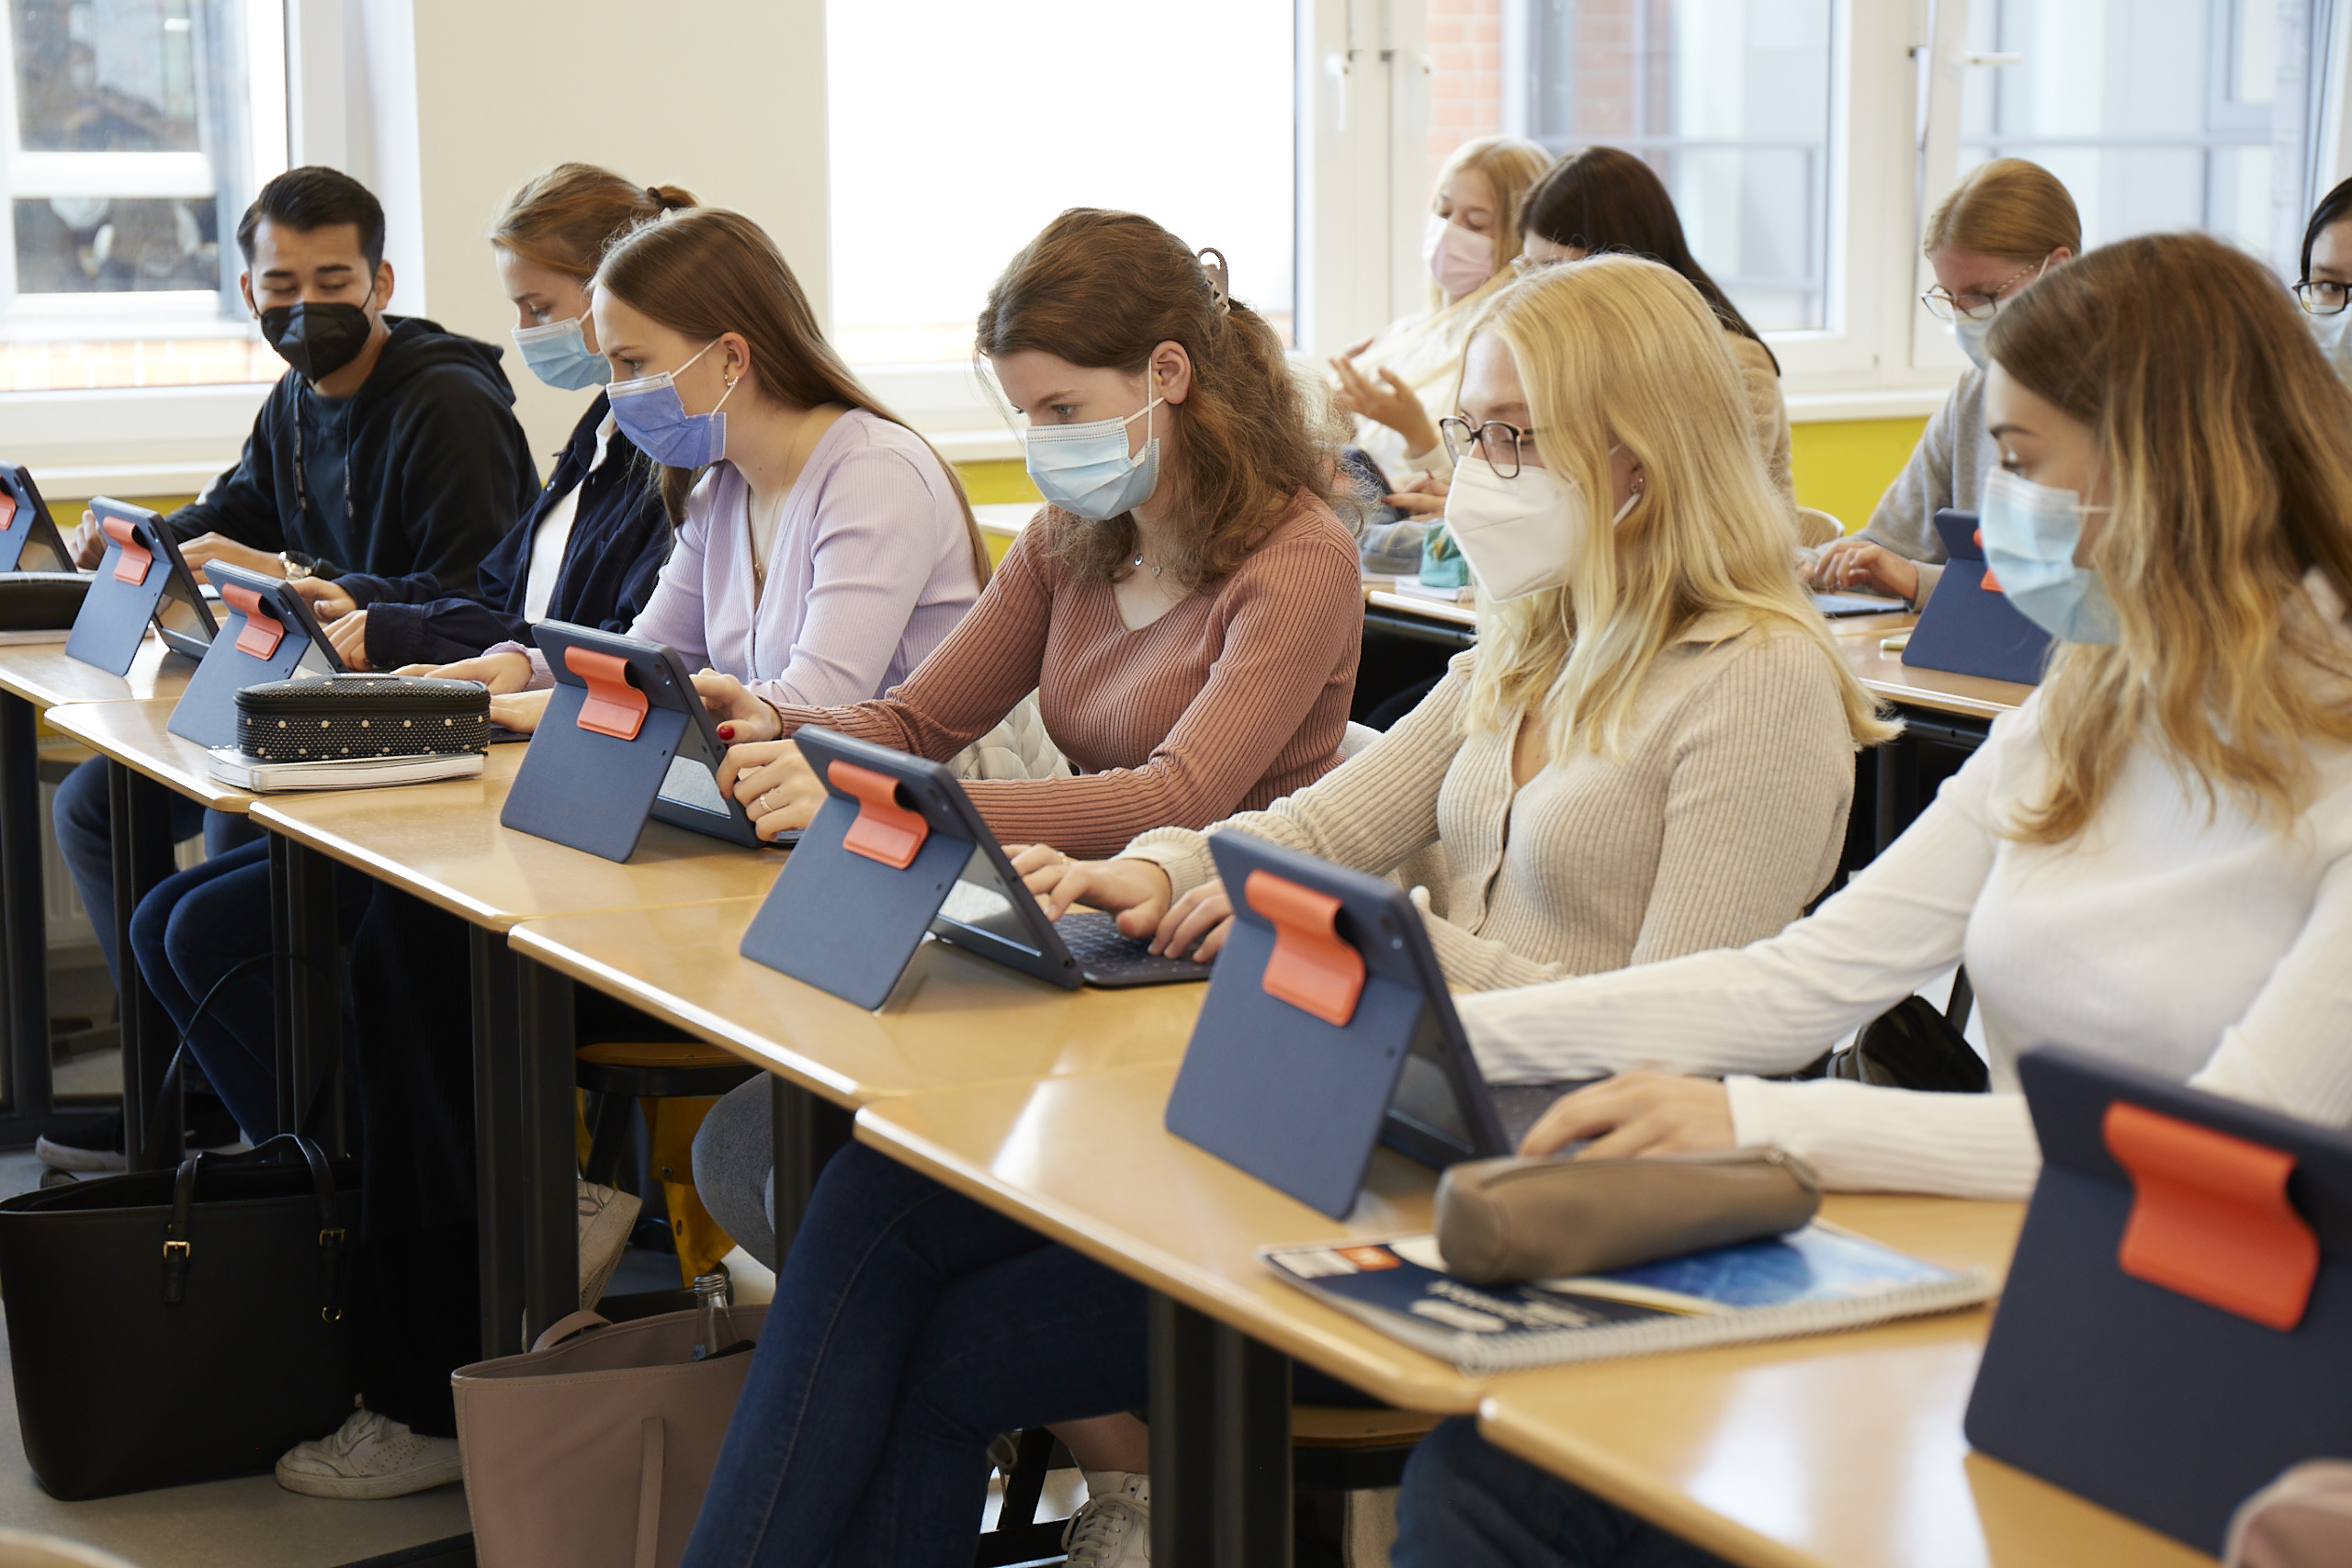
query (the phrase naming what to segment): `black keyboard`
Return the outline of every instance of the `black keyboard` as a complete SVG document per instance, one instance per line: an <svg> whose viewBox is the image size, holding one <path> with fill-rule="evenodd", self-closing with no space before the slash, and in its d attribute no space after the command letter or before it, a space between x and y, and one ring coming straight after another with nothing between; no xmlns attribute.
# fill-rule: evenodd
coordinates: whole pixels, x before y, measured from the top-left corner
<svg viewBox="0 0 2352 1568"><path fill-rule="evenodd" d="M1056 925L1057 933L1090 980L1102 983L1195 980L1208 978L1210 966L1187 959L1149 953L1147 940L1130 938L1119 931L1112 914L1091 910L1070 910Z"/></svg>

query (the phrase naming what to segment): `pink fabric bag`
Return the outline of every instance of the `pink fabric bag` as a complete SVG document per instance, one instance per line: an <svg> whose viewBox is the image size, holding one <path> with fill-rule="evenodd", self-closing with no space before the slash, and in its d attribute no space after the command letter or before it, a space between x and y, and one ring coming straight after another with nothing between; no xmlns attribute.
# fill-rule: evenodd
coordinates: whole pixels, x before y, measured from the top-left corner
<svg viewBox="0 0 2352 1568"><path fill-rule="evenodd" d="M550 1326L526 1353L469 1365L452 1375L458 1429L477 1560L482 1568L674 1568L683 1555L752 1359L747 1351L694 1362L698 1314L685 1311L616 1325L589 1311L570 1314ZM728 1308L736 1337L754 1340L762 1329L764 1306Z"/></svg>

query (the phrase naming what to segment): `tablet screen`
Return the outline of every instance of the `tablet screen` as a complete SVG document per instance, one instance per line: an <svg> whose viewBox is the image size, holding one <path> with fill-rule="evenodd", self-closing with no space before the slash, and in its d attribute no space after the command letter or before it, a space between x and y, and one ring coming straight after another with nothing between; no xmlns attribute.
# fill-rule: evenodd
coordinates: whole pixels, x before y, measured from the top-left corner
<svg viewBox="0 0 2352 1568"><path fill-rule="evenodd" d="M659 793L660 799L720 818L730 816L727 800L718 789L714 773L706 764L692 757L682 755L673 758Z"/></svg>
<svg viewBox="0 0 2352 1568"><path fill-rule="evenodd" d="M1013 903L1013 897L1032 898L1025 888L1007 890L984 849L975 848L940 909L938 917L1035 955L1041 953L1032 930Z"/></svg>

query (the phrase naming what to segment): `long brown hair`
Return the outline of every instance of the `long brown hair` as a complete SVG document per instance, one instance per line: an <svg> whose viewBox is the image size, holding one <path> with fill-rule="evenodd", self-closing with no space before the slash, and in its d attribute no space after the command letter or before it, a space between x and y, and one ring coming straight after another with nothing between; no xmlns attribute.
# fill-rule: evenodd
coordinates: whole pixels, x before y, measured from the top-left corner
<svg viewBox="0 0 2352 1568"><path fill-rule="evenodd" d="M489 236L491 243L526 263L586 280L594 276L608 244L639 223L657 220L665 212L696 206L693 193L673 186L638 186L605 167L565 161L529 179L511 193Z"/></svg>
<svg viewBox="0 0 2352 1568"><path fill-rule="evenodd" d="M2352 463L2342 436L2352 424L2352 395L2329 367L2278 281L2253 258L2207 235L2182 233L2140 237L2097 249L2017 297L1994 321L1985 351L2012 378L2093 431L2109 482L2111 510L2091 556L2120 623L2115 645L2064 644L2042 687L2043 727L2052 764L2049 794L2018 826L2024 840L2057 844L2079 833L2096 813L2136 742L2150 738L2215 801L2226 793L2258 818L2284 826L2304 804L2314 779L2308 749L2315 743L2352 744L2351 661L2343 624L2328 624L2301 583L2315 571L2343 604L2352 604Z"/></svg>
<svg viewBox="0 0 2352 1568"><path fill-rule="evenodd" d="M1520 231L1589 254L1625 253L1651 259L1670 267L1691 284L1724 328L1763 345L1762 338L1690 252L1673 198L1657 172L1638 155L1616 147L1591 146L1567 156L1553 166L1521 199ZM1765 347L1777 373L1779 361Z"/></svg>
<svg viewBox="0 0 2352 1568"><path fill-rule="evenodd" d="M1182 405L1170 408L1182 441L1161 465L1160 486L1182 502L1190 518L1165 566L1191 589L1229 574L1304 490L1328 500L1330 464L1313 439L1280 339L1266 320L1238 299L1227 299L1183 242L1140 214L1074 208L1059 215L1012 260L992 287L976 327L976 352L983 358L1036 350L1081 367L1142 375L1157 344L1173 341L1192 360L1192 387ZM1083 577L1116 581L1131 570L1137 540L1131 514L1093 525L1055 511L1046 547L1055 560Z"/></svg>
<svg viewBox="0 0 2352 1568"><path fill-rule="evenodd" d="M698 342L712 341L731 331L746 339L761 391L808 409L836 402L912 430L864 388L828 343L785 256L759 224L726 209L696 208L633 229L606 251L594 284L662 325ZM954 466L938 459L962 513L978 579L984 586L990 576L990 560ZM673 528L684 517L684 501L702 471L662 467L659 482Z"/></svg>

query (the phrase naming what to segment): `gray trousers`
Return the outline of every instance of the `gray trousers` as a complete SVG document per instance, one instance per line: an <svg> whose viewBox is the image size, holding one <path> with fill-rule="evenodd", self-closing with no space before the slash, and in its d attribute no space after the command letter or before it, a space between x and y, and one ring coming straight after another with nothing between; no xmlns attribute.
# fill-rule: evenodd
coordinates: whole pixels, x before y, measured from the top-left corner
<svg viewBox="0 0 2352 1568"><path fill-rule="evenodd" d="M710 1111L695 1136L692 1154L695 1187L702 1201L718 1224L753 1258L772 1270L778 1267L774 1220L774 1141L770 1076L763 1072L729 1092Z"/></svg>

